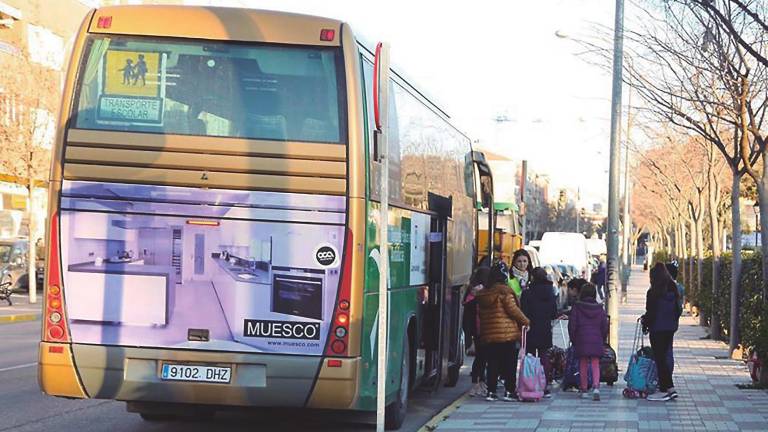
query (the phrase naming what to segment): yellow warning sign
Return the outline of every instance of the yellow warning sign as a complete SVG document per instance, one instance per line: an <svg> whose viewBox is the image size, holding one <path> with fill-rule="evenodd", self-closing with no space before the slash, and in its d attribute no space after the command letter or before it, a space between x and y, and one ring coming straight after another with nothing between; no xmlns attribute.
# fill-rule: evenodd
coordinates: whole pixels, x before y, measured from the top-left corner
<svg viewBox="0 0 768 432"><path fill-rule="evenodd" d="M160 53L129 51L106 51L105 69L104 94L132 96L159 96L160 60Z"/></svg>

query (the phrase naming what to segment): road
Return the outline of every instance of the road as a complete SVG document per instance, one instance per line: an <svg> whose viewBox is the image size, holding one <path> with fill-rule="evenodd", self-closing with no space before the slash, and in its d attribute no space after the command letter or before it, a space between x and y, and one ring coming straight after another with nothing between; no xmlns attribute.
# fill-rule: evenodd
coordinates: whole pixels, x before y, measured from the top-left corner
<svg viewBox="0 0 768 432"><path fill-rule="evenodd" d="M43 395L38 388L36 363L40 321L0 324L0 334L2 338L0 353L0 431L20 432L46 430L56 430L86 432L104 431L117 432L142 431L186 432L215 430L228 431L254 431L254 424L258 424L261 431L280 431L291 430L314 431L326 430L341 431L374 430L373 426L351 416L295 410L262 410L251 413L227 412L217 414L214 420L147 423L137 415L125 412L125 403L115 401L93 400L69 400ZM455 389L442 388L436 393L417 390L409 406L409 415L401 431L409 432L417 430L437 413L467 390L470 386L465 365L460 381Z"/></svg>

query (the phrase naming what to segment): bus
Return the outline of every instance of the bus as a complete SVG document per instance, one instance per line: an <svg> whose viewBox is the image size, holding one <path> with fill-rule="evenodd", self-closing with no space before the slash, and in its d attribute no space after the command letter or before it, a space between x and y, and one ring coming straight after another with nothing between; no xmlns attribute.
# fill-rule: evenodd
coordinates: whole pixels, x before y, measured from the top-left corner
<svg viewBox="0 0 768 432"><path fill-rule="evenodd" d="M386 221L379 220L379 162L374 158L372 80L375 58L372 48L358 41L349 25L338 20L278 12L230 8L171 6L114 6L93 10L86 16L75 39L65 83L50 176L44 316L39 351L39 382L45 394L70 398L93 398L126 401L128 410L149 421L188 414L209 415L224 407L294 407L373 412L376 408L379 223L388 223L389 307L386 388L386 427L398 429L405 416L409 393L415 386L455 385L463 359L460 325L462 287L469 279L477 253L477 196L490 203L490 185L488 165L472 156L471 141L451 124L448 116L423 93L389 66L389 213Z"/></svg>

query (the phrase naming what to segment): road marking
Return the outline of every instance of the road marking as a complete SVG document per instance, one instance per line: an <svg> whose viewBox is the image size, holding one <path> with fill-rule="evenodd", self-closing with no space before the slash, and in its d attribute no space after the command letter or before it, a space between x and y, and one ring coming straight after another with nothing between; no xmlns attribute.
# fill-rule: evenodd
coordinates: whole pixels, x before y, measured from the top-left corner
<svg viewBox="0 0 768 432"><path fill-rule="evenodd" d="M0 372L2 372L19 369L35 366L39 363L35 362L31 363L13 366L5 368L0 368Z"/></svg>

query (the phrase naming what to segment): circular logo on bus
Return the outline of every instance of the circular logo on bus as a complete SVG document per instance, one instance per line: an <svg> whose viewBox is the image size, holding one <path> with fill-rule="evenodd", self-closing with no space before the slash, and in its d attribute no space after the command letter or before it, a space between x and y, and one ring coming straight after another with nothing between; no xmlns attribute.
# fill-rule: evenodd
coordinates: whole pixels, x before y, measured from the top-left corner
<svg viewBox="0 0 768 432"><path fill-rule="evenodd" d="M324 267L330 267L336 265L338 256L336 249L332 246L327 244L318 247L315 252L315 258L318 263L319 264Z"/></svg>

